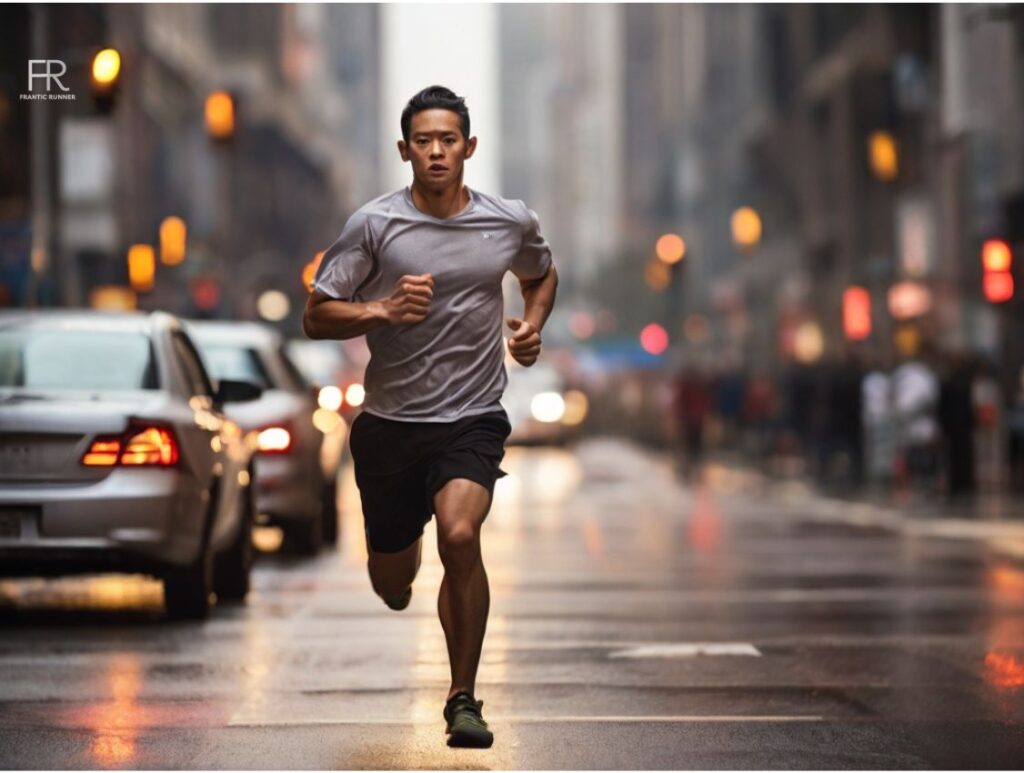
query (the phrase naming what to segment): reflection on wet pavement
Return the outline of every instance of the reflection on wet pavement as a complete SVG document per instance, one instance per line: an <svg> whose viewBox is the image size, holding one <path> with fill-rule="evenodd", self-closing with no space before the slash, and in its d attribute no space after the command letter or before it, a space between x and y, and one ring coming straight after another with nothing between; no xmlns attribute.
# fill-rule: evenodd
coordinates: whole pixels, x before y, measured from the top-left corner
<svg viewBox="0 0 1024 773"><path fill-rule="evenodd" d="M498 740L492 750L458 751L445 747L441 709L450 678L444 638L435 610L441 569L432 525L425 533L423 567L408 611L387 611L369 589L358 495L349 469L339 494L343 528L339 546L310 561L278 552L265 538L247 605L219 605L208 623L175 625L162 620L160 583L139 576L0 581L0 740L10 767L368 768L849 767L1001 767L1019 759L1024 692L1024 568L999 546L1018 537L1011 531L908 519L888 509L822 499L798 485L764 486L744 472L712 465L688 487L678 483L667 460L616 440L592 440L575 449L509 449L484 532L484 554L492 587L492 608L477 687Z"/></svg>

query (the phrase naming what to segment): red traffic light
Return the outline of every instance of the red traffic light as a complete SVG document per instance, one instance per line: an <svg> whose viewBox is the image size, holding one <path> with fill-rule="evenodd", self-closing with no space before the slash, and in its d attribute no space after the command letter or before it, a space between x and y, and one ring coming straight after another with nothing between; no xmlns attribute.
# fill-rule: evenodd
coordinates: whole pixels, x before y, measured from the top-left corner
<svg viewBox="0 0 1024 773"><path fill-rule="evenodd" d="M855 286L850 286L843 293L843 317L844 333L849 340L864 340L870 336L872 327L870 294L866 288Z"/></svg>
<svg viewBox="0 0 1024 773"><path fill-rule="evenodd" d="M1003 303L1012 299L1014 292L1014 283L1011 271L1013 256L1011 248L1006 241L998 239L991 239L984 242L981 255L984 273L983 278L983 290L986 300L992 303Z"/></svg>
<svg viewBox="0 0 1024 773"><path fill-rule="evenodd" d="M1014 283L1012 275L1007 271L999 271L995 272L986 272L983 278L983 289L986 300L992 303L1003 303L1012 299L1014 292Z"/></svg>

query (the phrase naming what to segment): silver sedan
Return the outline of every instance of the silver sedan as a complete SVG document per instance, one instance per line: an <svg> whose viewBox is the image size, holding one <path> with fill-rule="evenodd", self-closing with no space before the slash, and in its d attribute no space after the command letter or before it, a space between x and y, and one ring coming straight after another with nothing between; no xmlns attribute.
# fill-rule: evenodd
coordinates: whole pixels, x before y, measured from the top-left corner
<svg viewBox="0 0 1024 773"><path fill-rule="evenodd" d="M222 381L215 391L194 346L178 319L166 313L136 314L13 311L0 313L0 575L54 575L83 572L114 571L152 574L163 579L167 612L177 618L201 618L207 615L212 591L220 598L244 598L248 590L252 556L252 467L256 441L222 413L225 402L259 398L259 387L241 382Z"/></svg>
<svg viewBox="0 0 1024 773"><path fill-rule="evenodd" d="M252 322L188 321L187 325L211 373L218 378L246 380L259 385L264 391L260 399L228 409L228 415L243 427L259 432L255 472L257 523L278 526L283 530L293 548L300 554L315 555L325 541L333 545L338 539L337 484L345 435L336 413L319 411L313 386L307 382L288 356L283 335L269 326ZM332 422L322 423L323 413L331 413Z"/></svg>

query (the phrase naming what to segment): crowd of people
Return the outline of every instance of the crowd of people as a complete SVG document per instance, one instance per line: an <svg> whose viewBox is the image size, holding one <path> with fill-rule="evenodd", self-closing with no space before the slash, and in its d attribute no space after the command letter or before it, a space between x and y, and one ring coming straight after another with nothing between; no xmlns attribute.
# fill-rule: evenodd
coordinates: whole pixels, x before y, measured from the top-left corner
<svg viewBox="0 0 1024 773"><path fill-rule="evenodd" d="M773 474L806 474L825 486L901 488L954 498L969 497L980 491L1024 491L1024 367L1015 390L1003 389L991 362L978 355L962 351L944 355L929 352L891 362L866 362L859 352L847 351L842 356L807 364L795 364L775 376L765 372L748 372L734 364L705 369L685 365L673 380L672 401L675 443L682 471L694 474L708 453L735 454Z"/></svg>

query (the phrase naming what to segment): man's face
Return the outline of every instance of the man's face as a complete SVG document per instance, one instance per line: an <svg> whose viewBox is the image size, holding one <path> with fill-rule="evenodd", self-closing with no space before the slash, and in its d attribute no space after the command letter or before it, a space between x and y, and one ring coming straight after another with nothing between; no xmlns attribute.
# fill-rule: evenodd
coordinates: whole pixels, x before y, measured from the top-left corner
<svg viewBox="0 0 1024 773"><path fill-rule="evenodd" d="M431 109L418 112L412 116L408 143L400 139L398 146L402 159L411 163L415 180L421 185L433 190L444 190L461 179L464 161L473 155L477 141L475 137L466 140L461 133L459 115L452 111L443 109Z"/></svg>

